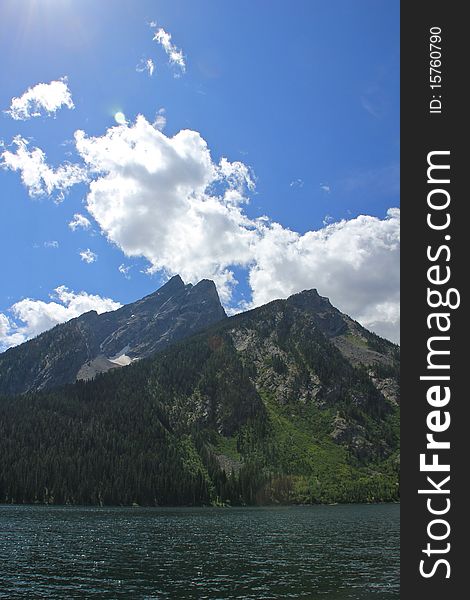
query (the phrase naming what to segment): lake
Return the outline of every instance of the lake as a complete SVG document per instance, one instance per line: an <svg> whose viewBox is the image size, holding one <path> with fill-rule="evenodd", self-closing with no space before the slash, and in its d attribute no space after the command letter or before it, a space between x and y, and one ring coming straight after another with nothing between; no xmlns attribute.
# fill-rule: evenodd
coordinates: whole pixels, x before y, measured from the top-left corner
<svg viewBox="0 0 470 600"><path fill-rule="evenodd" d="M59 598L156 600L161 599L271 599L388 600L399 598L399 505L350 505L264 508L109 508L0 505L0 598Z"/></svg>

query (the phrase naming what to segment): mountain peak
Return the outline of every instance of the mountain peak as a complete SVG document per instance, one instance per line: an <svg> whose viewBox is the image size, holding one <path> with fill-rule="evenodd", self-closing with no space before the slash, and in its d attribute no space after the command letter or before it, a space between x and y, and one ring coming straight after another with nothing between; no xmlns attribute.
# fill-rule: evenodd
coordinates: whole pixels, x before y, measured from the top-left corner
<svg viewBox="0 0 470 600"><path fill-rule="evenodd" d="M304 290L298 293L291 295L287 300L288 303L301 308L310 308L316 310L335 310L327 297L320 296L316 288L308 290Z"/></svg>
<svg viewBox="0 0 470 600"><path fill-rule="evenodd" d="M185 283L184 282L179 274L175 274L177 275L172 276L162 287L157 290L157 292L162 292L163 290L167 291L168 290L174 290L181 289L185 287Z"/></svg>
<svg viewBox="0 0 470 600"><path fill-rule="evenodd" d="M119 309L98 315L94 310L56 327L0 355L0 393L14 394L71 383L77 379L90 379L100 372L120 367L164 349L169 345L226 318L214 282L204 279L196 285L186 284L178 274L168 280L161 288L137 301L123 306Z"/></svg>
<svg viewBox="0 0 470 600"><path fill-rule="evenodd" d="M185 285L183 280L179 274L176 274L170 278L167 283L168 284L172 282L175 284L182 285L184 286Z"/></svg>
<svg viewBox="0 0 470 600"><path fill-rule="evenodd" d="M217 289L215 284L214 281L207 279L202 279L194 286L194 290L204 291L205 292L210 293L214 293L218 295Z"/></svg>

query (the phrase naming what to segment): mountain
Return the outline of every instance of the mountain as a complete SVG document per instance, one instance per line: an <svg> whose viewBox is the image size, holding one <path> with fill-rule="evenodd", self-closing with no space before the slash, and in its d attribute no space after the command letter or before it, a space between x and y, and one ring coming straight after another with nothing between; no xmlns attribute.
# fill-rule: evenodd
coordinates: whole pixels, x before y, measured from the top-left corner
<svg viewBox="0 0 470 600"><path fill-rule="evenodd" d="M389 501L398 499L398 450L399 446L398 347L369 332L334 307L313 289L226 319L151 356L126 367L98 375L93 381L81 381L53 390L0 399L0 501L95 504L184 505Z"/></svg>
<svg viewBox="0 0 470 600"><path fill-rule="evenodd" d="M213 282L208 280L201 280L196 286L186 285L177 274L157 291L136 302L124 306L117 310L98 315L96 311L91 311L57 326L33 339L0 354L0 394L17 394L35 390L46 389L73 382L78 379L91 379L98 373L123 366L161 350L172 343L196 332L226 317Z"/></svg>

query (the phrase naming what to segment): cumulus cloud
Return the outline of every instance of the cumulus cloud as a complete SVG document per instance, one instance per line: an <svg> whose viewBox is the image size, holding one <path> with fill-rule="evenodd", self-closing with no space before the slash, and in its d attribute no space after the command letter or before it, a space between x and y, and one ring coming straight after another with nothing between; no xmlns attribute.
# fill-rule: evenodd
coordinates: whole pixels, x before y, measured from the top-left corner
<svg viewBox="0 0 470 600"><path fill-rule="evenodd" d="M81 260L89 264L96 262L97 258L97 254L90 250L91 249L85 249L87 250L80 251L79 254L81 258Z"/></svg>
<svg viewBox="0 0 470 600"><path fill-rule="evenodd" d="M21 97L14 97L11 101L10 110L4 111L16 120L25 120L43 115L54 115L63 106L73 110L74 105L70 91L67 84L67 78L65 77L49 83L40 83L30 88Z"/></svg>
<svg viewBox="0 0 470 600"><path fill-rule="evenodd" d="M178 68L181 74L185 72L186 66L185 59L182 50L176 47L171 41L172 37L170 33L166 32L163 28L159 28L154 35L153 40L160 44L164 50L168 57L170 64Z"/></svg>
<svg viewBox="0 0 470 600"><path fill-rule="evenodd" d="M144 72L146 71L150 77L152 76L155 70L155 64L151 58L146 58L148 59L141 59L139 63L136 67L136 71L140 72Z"/></svg>
<svg viewBox="0 0 470 600"><path fill-rule="evenodd" d="M75 231L78 229L89 229L91 226L89 219L83 215L79 213L75 213L72 219L68 225L71 230Z"/></svg>
<svg viewBox="0 0 470 600"><path fill-rule="evenodd" d="M0 166L6 169L20 172L22 182L28 190L30 197L37 197L45 195L51 196L54 192L56 201L61 201L68 189L74 185L87 180L87 175L84 169L77 164L65 163L55 169L47 164L45 152L36 147L29 150L29 142L21 136L16 136L13 140L13 145L16 146L16 151L5 150L0 155L1 160Z"/></svg>
<svg viewBox="0 0 470 600"><path fill-rule="evenodd" d="M88 137L81 131L76 132L76 148L95 179L91 182L87 202L87 208L109 240L116 244L129 256L145 256L150 262L150 271L164 270L175 273L190 281L210 275L216 279L223 297L228 301L233 275L227 266L248 263L252 256L251 244L256 240L255 226L243 213L240 206L245 200L243 193L253 185L248 168L241 163L222 160L216 165L212 160L207 145L198 132L184 130L169 138L155 128L140 115L134 124L110 128L102 137Z"/></svg>
<svg viewBox="0 0 470 600"><path fill-rule="evenodd" d="M288 229L264 216L255 219L248 216L244 207L255 187L255 179L249 167L243 163L222 158L218 163L213 160L206 142L197 131L182 130L170 138L140 115L133 124L126 122L110 128L101 136L89 137L82 131L75 132L75 146L84 166L68 164L53 169L46 164L44 153L38 148L29 149L26 140L16 137L17 152L3 151L3 167L19 171L32 196L66 190L70 185L86 180L90 183L85 206L106 237L129 257L143 257L149 261L148 272L179 273L185 281L194 283L203 278L212 278L216 283L223 302L229 310L245 309L313 287L330 298L333 304L379 334L398 341L399 319L399 209L390 209L384 219L363 215L333 223L326 217L323 228L302 234ZM234 307L232 292L237 283L235 269L246 273L252 294L251 299ZM77 212L68 225L73 230L90 227L90 220ZM81 259L92 264L98 257L89 248L80 252ZM120 272L127 277L127 267L121 265ZM18 335L18 331L10 328L8 335ZM2 328L9 325L3 318Z"/></svg>
<svg viewBox="0 0 470 600"><path fill-rule="evenodd" d="M139 115L134 123L111 128L101 137L89 137L79 130L75 135L77 151L86 164L92 179L86 201L87 208L109 240L121 248L127 256L143 256L150 262L149 272L163 271L169 274L180 273L184 280L194 282L205 277L215 279L224 304L230 305L233 287L237 284L233 267L245 268L252 293L252 300L242 308L250 307L306 289L315 287L339 308L380 334L396 340L398 335L399 277L399 209L391 209L384 219L364 215L330 224L317 231L309 231L302 235L264 217L257 219L249 218L243 210L254 187L254 177L246 165L223 158L217 163L213 161L206 143L198 132L184 130L169 138Z"/></svg>
<svg viewBox="0 0 470 600"><path fill-rule="evenodd" d="M56 249L59 248L59 242L55 240L51 240L53 241L45 241L44 243L44 247L47 248L52 248Z"/></svg>
<svg viewBox="0 0 470 600"><path fill-rule="evenodd" d="M91 294L84 291L76 293L65 286L58 286L50 296L51 301L47 302L26 298L12 305L9 310L12 318L0 312L0 351L19 344L59 324L69 320L91 310L95 310L99 313L115 310L121 306L121 304L109 298Z"/></svg>
<svg viewBox="0 0 470 600"><path fill-rule="evenodd" d="M310 231L302 235L284 228L275 222L265 225L254 251L254 263L250 270L249 279L253 294L252 305L257 306L276 298L283 298L302 289L317 288L321 295L328 296L337 307L380 335L397 340L399 321L399 273L400 213L398 209L390 209L385 219L362 215L352 219L329 224L317 231Z"/></svg>

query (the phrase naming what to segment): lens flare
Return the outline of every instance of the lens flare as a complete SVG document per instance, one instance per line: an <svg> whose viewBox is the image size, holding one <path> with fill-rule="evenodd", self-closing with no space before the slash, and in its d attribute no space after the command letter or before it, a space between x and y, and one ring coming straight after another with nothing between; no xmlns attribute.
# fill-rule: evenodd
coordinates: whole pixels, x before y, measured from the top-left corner
<svg viewBox="0 0 470 600"><path fill-rule="evenodd" d="M121 125L125 125L127 123L126 118L124 113L119 111L115 113L114 118L117 124Z"/></svg>

